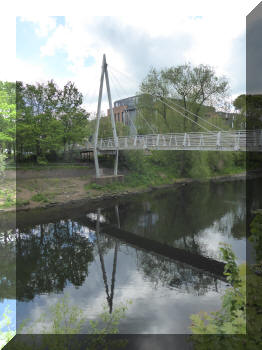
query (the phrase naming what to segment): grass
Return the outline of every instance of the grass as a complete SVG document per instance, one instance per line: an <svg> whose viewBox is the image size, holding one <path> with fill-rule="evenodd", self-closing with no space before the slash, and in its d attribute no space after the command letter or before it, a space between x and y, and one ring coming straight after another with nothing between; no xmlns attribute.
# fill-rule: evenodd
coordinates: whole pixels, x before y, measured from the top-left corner
<svg viewBox="0 0 262 350"><path fill-rule="evenodd" d="M13 207L14 205L15 207L16 199L16 195L14 183L11 183L7 181L3 183L2 182L0 189L0 209L4 209Z"/></svg>
<svg viewBox="0 0 262 350"><path fill-rule="evenodd" d="M24 206L30 204L30 201L29 200L17 199L16 202L16 206L19 207Z"/></svg>
<svg viewBox="0 0 262 350"><path fill-rule="evenodd" d="M37 202L42 202L46 203L50 201L49 200L47 196L45 194L41 193L36 193L38 194L33 195L31 198L32 201Z"/></svg>
<svg viewBox="0 0 262 350"><path fill-rule="evenodd" d="M67 163L69 164L63 163L59 164L59 163L41 165L33 163L29 163L25 164L26 163L19 165L19 164L16 166L10 165L12 166L7 166L6 170L34 170L39 171L53 169L62 169L83 168L87 167L86 165Z"/></svg>
<svg viewBox="0 0 262 350"><path fill-rule="evenodd" d="M150 172L149 174L129 173L131 174L126 175L123 182L115 182L103 185L95 183L86 184L84 187L86 191L93 190L107 192L118 192L130 189L145 189L151 186L157 186L167 184L171 184L175 182L175 177L169 174L157 173Z"/></svg>

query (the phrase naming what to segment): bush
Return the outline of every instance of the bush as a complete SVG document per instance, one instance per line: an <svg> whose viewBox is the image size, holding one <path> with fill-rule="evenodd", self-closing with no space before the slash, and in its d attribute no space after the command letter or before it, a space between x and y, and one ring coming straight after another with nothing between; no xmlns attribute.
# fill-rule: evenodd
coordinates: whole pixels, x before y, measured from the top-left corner
<svg viewBox="0 0 262 350"><path fill-rule="evenodd" d="M144 154L144 152L140 150L136 151L124 151L122 154L122 164L130 170L134 171L135 172L144 173L146 170L146 162Z"/></svg>
<svg viewBox="0 0 262 350"><path fill-rule="evenodd" d="M48 202L48 199L45 195L41 193L36 193L38 194L33 195L31 199L32 201L39 202Z"/></svg>
<svg viewBox="0 0 262 350"><path fill-rule="evenodd" d="M0 349L4 349L2 348L15 336L15 332L10 329L11 320L10 315L11 312L10 311L8 307L7 307L4 312L0 321Z"/></svg>
<svg viewBox="0 0 262 350"><path fill-rule="evenodd" d="M47 157L39 156L37 158L37 164L40 165L47 165L48 163L47 159L45 158Z"/></svg>
<svg viewBox="0 0 262 350"><path fill-rule="evenodd" d="M6 160L6 156L5 154L0 152L0 177L2 178L4 175L6 165L5 160Z"/></svg>
<svg viewBox="0 0 262 350"><path fill-rule="evenodd" d="M225 246L220 248L223 260L227 261L226 262L224 274L232 287L227 289L222 298L222 309L217 312L213 312L209 315L208 313L204 312L191 316L192 324L191 329L194 334L246 334L246 267L244 263L238 268L236 261L236 257L229 245L223 245Z"/></svg>
<svg viewBox="0 0 262 350"><path fill-rule="evenodd" d="M70 335L80 334L86 321L84 315L83 310L78 307L71 304L68 295L65 295L54 305L50 307L46 314L42 314L38 320L34 321L33 326L29 318L23 321L18 332L20 334L30 334L30 338L31 344L24 343L18 339L15 345L12 349L17 350L33 350L37 349L42 350L50 349L54 350L71 349L77 350L78 349L109 349L114 348L124 349L127 342L124 340L108 340L105 334L117 334L120 321L126 317L127 306L131 301L114 306L114 310L110 314L108 305L103 306L103 311L95 321L90 321L86 334L91 334L94 336L86 338L90 342L86 345L80 342L78 344L75 337L70 339ZM43 337L43 341L39 342L36 334L43 334L68 335L61 337Z"/></svg>

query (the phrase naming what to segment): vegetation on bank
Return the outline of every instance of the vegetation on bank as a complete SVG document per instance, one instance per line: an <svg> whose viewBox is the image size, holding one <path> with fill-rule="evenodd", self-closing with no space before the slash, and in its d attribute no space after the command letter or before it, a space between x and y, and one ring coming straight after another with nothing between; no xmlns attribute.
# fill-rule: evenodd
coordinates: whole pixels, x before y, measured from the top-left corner
<svg viewBox="0 0 262 350"><path fill-rule="evenodd" d="M246 265L242 264L239 268L236 263L236 257L230 247L230 246L225 245L220 248L222 254L222 259L226 262L224 274L227 276L227 280L231 287L226 290L222 298L222 308L220 311L209 314L204 312L191 316L192 324L191 329L194 334L246 334Z"/></svg>
<svg viewBox="0 0 262 350"><path fill-rule="evenodd" d="M262 263L261 259L262 243L262 213L260 209L256 214L250 226L250 234L248 238L253 244L255 251L255 256L256 264L250 264L237 266L235 260L236 259L230 247L226 246L222 248L223 259L227 262L225 272L227 279L231 286L230 288L226 290L222 298L222 307L220 311L211 314L203 313L190 316L193 322L191 328L194 335L189 338L194 344L194 350L207 350L211 349L216 350L230 349L237 350L243 349L250 350L261 348L262 344L262 337L261 333L262 321L262 295L258 292L262 290Z"/></svg>
<svg viewBox="0 0 262 350"><path fill-rule="evenodd" d="M146 155L141 151L132 151L123 153L119 161L120 168L119 173L125 173L123 182L115 182L102 185L92 182L92 174L94 174L93 164L86 167L70 164L59 166L46 165L33 167L24 165L21 171L32 170L30 176L34 176L34 171L36 171L36 178L26 179L12 180L8 178L8 170L6 173L5 179L0 182L0 209L7 209L15 207L24 207L33 203L45 204L62 201L65 202L72 199L72 194L76 195L73 199L77 200L77 193L79 193L79 198L92 198L100 195L104 193L119 193L127 191L131 191L143 190L164 185L171 185L180 180L188 178L199 179L208 179L216 176L237 174L245 171L245 160L242 154L234 154L232 153L222 154L218 164L210 152L201 152L205 154L195 154L187 160L187 164L182 172L180 155L175 154L175 152L154 152L150 155ZM80 172L78 177L65 178L61 179L55 172L58 169L86 169L88 176ZM54 178L38 178L38 174L45 170L54 171ZM100 159L100 167L108 166L111 160L106 160ZM113 173L113 169L107 171ZM193 158L193 162L189 161Z"/></svg>
<svg viewBox="0 0 262 350"><path fill-rule="evenodd" d="M0 320L0 349L2 349L15 335L15 331L10 328L11 322L11 315L10 317L11 312L7 306Z"/></svg>
<svg viewBox="0 0 262 350"><path fill-rule="evenodd" d="M109 313L108 305L103 305L103 312L101 312L96 320L91 320L87 327L85 326L86 318L82 309L72 304L68 295L61 297L56 303L49 308L47 313L43 313L39 319L33 321L33 325L31 319L25 319L18 329L17 334L31 334L30 343L17 339L13 344L12 349L23 350L46 349L51 347L54 350L67 349L73 345L75 349L89 349L108 348L109 345L120 348L124 348L127 343L127 340L114 340L109 341L105 338L107 334L117 334L119 331L119 324L125 318L128 306L132 301L128 301L115 306L113 312ZM0 338L2 335L2 344L0 341L0 350L12 339L15 334L10 328L11 319L7 309L3 316L3 320L0 326L8 327L7 331L2 332L0 327ZM86 333L94 336L87 338L88 345L78 342L66 335L73 335L80 334L86 328ZM44 335L65 335L62 337L43 337L41 341L38 336L39 334Z"/></svg>

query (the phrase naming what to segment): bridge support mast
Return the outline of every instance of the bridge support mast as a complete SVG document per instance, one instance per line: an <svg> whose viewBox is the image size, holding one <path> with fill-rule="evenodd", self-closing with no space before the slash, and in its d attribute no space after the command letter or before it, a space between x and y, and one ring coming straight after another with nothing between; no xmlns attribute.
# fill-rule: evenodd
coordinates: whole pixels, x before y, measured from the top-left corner
<svg viewBox="0 0 262 350"><path fill-rule="evenodd" d="M113 137L116 149L115 159L114 166L114 175L118 175L118 139L116 131L115 121L113 111L112 105L112 101L110 87L108 74L106 58L105 53L103 56L101 76L100 81L99 96L98 100L97 117L96 127L94 137L94 156L96 173L96 177L100 177L100 173L98 157L98 141L99 127L101 115L101 107L103 88L103 84L104 78L105 76L107 92L109 104L110 113L111 121L113 132Z"/></svg>

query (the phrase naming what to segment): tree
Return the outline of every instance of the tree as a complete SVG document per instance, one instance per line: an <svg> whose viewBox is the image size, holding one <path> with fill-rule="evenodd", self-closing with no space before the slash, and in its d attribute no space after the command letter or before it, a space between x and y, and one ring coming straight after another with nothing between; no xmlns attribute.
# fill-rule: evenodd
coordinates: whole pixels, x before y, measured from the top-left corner
<svg viewBox="0 0 262 350"><path fill-rule="evenodd" d="M64 152L68 149L72 149L76 143L82 140L87 134L88 123L87 119L89 115L81 106L83 102L82 94L78 90L72 82L68 82L62 90L52 80L45 83L32 85L28 84L25 85L21 82L17 82L16 88L17 100L17 146L22 159L26 153L33 154L38 158L45 158L48 152L54 151L58 152L63 148Z"/></svg>
<svg viewBox="0 0 262 350"><path fill-rule="evenodd" d="M152 114L152 101L153 103L153 109L157 111L157 113L161 115L167 127L169 128L167 117L167 109L166 104L163 103L169 94L168 88L166 83L161 72L157 71L155 68L151 68L148 74L141 84L140 87L140 91L143 96L143 100L140 99L140 104L142 100L145 108L145 106L149 107L150 111ZM152 96L155 98L152 100ZM140 107L141 109L141 104Z"/></svg>
<svg viewBox="0 0 262 350"><path fill-rule="evenodd" d="M0 152L7 151L8 154L15 153L15 148L16 126L16 115L15 92L15 83L3 82L0 81Z"/></svg>
<svg viewBox="0 0 262 350"><path fill-rule="evenodd" d="M245 115L246 113L246 96L247 95L244 94L240 95L234 100L233 105L235 108L235 109L239 111L240 113Z"/></svg>
<svg viewBox="0 0 262 350"><path fill-rule="evenodd" d="M198 116L203 106L208 105L214 106L218 104L226 97L228 89L228 83L227 79L223 77L221 78L217 77L213 68L207 65L202 64L194 67L189 63L180 66L167 68L161 72L162 77L166 80L169 86L171 96L175 97L182 100L185 110L191 110L195 115L194 120L198 123Z"/></svg>
<svg viewBox="0 0 262 350"><path fill-rule="evenodd" d="M87 132L87 120L89 115L81 106L83 102L83 96L72 82L68 82L64 87L59 93L58 103L59 105L57 109L58 117L62 124L63 131L63 135L62 139L63 141L64 153L66 151L66 147L69 148L82 139L86 136Z"/></svg>

